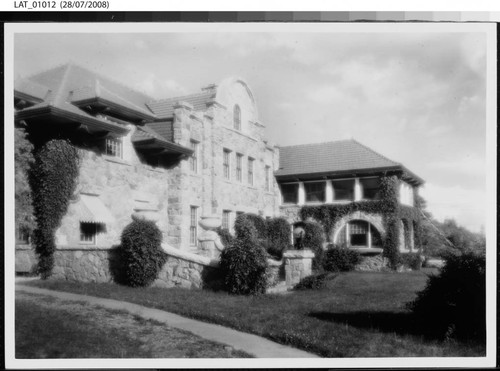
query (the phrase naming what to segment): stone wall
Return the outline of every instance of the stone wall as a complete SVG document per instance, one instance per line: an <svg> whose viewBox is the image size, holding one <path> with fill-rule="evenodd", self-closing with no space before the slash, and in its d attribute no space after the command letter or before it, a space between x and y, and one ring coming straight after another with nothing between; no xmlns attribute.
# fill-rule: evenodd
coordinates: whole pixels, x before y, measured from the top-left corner
<svg viewBox="0 0 500 371"><path fill-rule="evenodd" d="M80 150L81 161L80 172L76 190L66 213L62 220L61 225L56 232L56 243L58 247L76 246L80 245L80 221L79 212L80 194L91 194L96 196L110 212L114 219L99 230L96 239L95 246L99 248L107 248L119 243L120 237L124 227L132 221L131 217L138 202L148 205L158 210L159 220L157 224L164 235L168 235L168 170L160 167L154 168L141 162L130 141L129 135L123 141L124 160L102 154L97 147ZM135 127L131 126L132 133Z"/></svg>
<svg viewBox="0 0 500 371"><path fill-rule="evenodd" d="M65 248L56 250L55 255L55 265L51 278L85 282L113 282L120 269L120 262L115 248L107 249L89 248L85 249L77 248ZM201 288L217 279L218 263L208 258L188 253L169 247L164 247L164 251L168 256L167 261L160 272L158 278L152 285L159 287L170 287Z"/></svg>
<svg viewBox="0 0 500 371"><path fill-rule="evenodd" d="M377 255L363 256L361 261L355 268L355 270L360 271L380 271L384 270L387 266L387 259L382 256L382 254Z"/></svg>

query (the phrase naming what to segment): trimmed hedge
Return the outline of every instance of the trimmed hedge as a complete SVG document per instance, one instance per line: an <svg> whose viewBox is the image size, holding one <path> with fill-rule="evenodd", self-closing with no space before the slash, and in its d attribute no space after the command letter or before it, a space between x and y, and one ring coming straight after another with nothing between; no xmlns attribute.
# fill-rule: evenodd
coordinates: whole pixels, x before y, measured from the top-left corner
<svg viewBox="0 0 500 371"><path fill-rule="evenodd" d="M237 228L237 236L231 245L222 251L220 261L220 267L224 276L224 280L227 291L233 294L248 295L253 295L265 293L267 282L267 255L264 248L257 244L257 232L249 219L241 218Z"/></svg>
<svg viewBox="0 0 500 371"><path fill-rule="evenodd" d="M407 267L413 270L420 270L422 266L422 259L420 254L418 253L403 253L405 254L401 254L401 256L400 260L402 265Z"/></svg>
<svg viewBox="0 0 500 371"><path fill-rule="evenodd" d="M286 219L281 217L273 218L266 221L267 227L267 252L278 260L282 259L283 252L290 247L291 243L290 235L291 227L290 223Z"/></svg>
<svg viewBox="0 0 500 371"><path fill-rule="evenodd" d="M293 290L312 290L310 289L316 290L325 287L326 281L331 280L336 277L329 273L322 273L313 275L303 278L299 283L294 286Z"/></svg>
<svg viewBox="0 0 500 371"><path fill-rule="evenodd" d="M440 271L438 275L430 276L425 289L417 294L417 298L407 305L421 321L443 338L475 339L485 342L486 330L486 293L485 256L470 252L457 255L447 255L445 265Z"/></svg>
<svg viewBox="0 0 500 371"><path fill-rule="evenodd" d="M234 238L228 230L224 228L220 227L215 230L216 232L219 236L224 247L227 247L231 245L231 244L234 240Z"/></svg>
<svg viewBox="0 0 500 371"><path fill-rule="evenodd" d="M331 272L350 271L354 270L357 264L361 262L361 255L357 251L347 248L344 246L339 246L331 245L326 251L324 256L323 267L326 271Z"/></svg>
<svg viewBox="0 0 500 371"><path fill-rule="evenodd" d="M121 257L124 271L123 276L124 283L133 287L142 287L149 286L157 278L159 273L167 258L166 254L161 250L162 233L153 221L135 220L127 226L126 226L121 236L121 243L120 247L121 253Z"/></svg>
<svg viewBox="0 0 500 371"><path fill-rule="evenodd" d="M267 238L267 229L266 222L264 218L256 214L249 213L245 213L237 216L235 223L235 231L238 236L238 228L241 223L250 223L254 226L255 230L255 235L257 239L261 240Z"/></svg>
<svg viewBox="0 0 500 371"><path fill-rule="evenodd" d="M54 263L55 239L55 233L63 217L67 211L71 197L75 190L79 173L79 156L78 151L68 140L51 140L38 147L34 154L34 162L30 169L28 176L32 195L33 208L37 226L33 234L33 240L38 258L38 272L44 280L51 275Z"/></svg>

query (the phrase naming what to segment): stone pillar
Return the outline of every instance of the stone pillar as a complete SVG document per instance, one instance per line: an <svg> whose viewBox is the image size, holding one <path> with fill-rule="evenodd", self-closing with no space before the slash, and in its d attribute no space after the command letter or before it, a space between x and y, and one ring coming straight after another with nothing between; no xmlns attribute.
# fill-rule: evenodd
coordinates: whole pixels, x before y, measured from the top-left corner
<svg viewBox="0 0 500 371"><path fill-rule="evenodd" d="M306 277L312 275L312 260L315 255L311 250L288 250L282 255L285 260L285 264L286 286L292 286L296 284L301 280Z"/></svg>
<svg viewBox="0 0 500 371"><path fill-rule="evenodd" d="M362 190L361 185L359 179L360 178L355 178L354 191L354 195L355 201L360 201L362 198Z"/></svg>
<svg viewBox="0 0 500 371"><path fill-rule="evenodd" d="M299 182L298 193L298 205L304 205L305 203L305 190L303 182Z"/></svg>
<svg viewBox="0 0 500 371"><path fill-rule="evenodd" d="M328 203L332 203L334 199L334 192L332 182L331 180L327 180L326 183L326 197L325 202Z"/></svg>

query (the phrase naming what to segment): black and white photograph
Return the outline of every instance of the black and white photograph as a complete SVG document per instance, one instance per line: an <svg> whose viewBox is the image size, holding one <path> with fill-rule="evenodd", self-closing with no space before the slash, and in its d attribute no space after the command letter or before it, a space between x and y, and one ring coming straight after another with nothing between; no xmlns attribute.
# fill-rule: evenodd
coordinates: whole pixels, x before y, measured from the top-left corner
<svg viewBox="0 0 500 371"><path fill-rule="evenodd" d="M277 23L54 23L6 24L5 29L5 126L6 175L10 165L11 214L6 275L12 289L12 320L5 330L14 335L9 346L17 365L44 367L132 367L168 367L229 365L233 367L263 367L265 358L281 367L467 366L489 364L496 340L496 25L483 23Z"/></svg>

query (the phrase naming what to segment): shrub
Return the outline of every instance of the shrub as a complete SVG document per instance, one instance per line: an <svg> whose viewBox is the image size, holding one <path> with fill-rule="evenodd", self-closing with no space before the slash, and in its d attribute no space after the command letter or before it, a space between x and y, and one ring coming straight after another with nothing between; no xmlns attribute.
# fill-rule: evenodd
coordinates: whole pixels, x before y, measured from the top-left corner
<svg viewBox="0 0 500 371"><path fill-rule="evenodd" d="M256 239L263 240L267 238L267 229L266 222L264 218L256 214L249 213L245 213L238 216L235 221L235 230L237 235L238 225L242 223L251 223L255 229Z"/></svg>
<svg viewBox="0 0 500 371"><path fill-rule="evenodd" d="M220 227L215 230L219 236L225 248L226 247L227 247L231 245L231 244L234 240L234 238L228 230L224 228Z"/></svg>
<svg viewBox="0 0 500 371"><path fill-rule="evenodd" d="M331 273L321 273L319 274L313 275L303 278L299 283L294 286L294 290L299 290L320 289L325 286L326 280L331 280L337 276L332 277Z"/></svg>
<svg viewBox="0 0 500 371"><path fill-rule="evenodd" d="M400 260L403 265L413 270L420 270L422 266L422 262L421 255L418 253L406 253L400 255Z"/></svg>
<svg viewBox="0 0 500 371"><path fill-rule="evenodd" d="M266 249L268 253L277 259L280 260L284 251L291 245L290 236L291 227L287 220L279 217L267 220L267 245Z"/></svg>
<svg viewBox="0 0 500 371"><path fill-rule="evenodd" d="M417 294L417 298L407 305L415 314L439 335L445 338L454 337L464 339L473 339L485 341L486 325L486 291L485 268L485 256L469 252L457 255L448 255L444 266L438 275L430 276L425 289Z"/></svg>
<svg viewBox="0 0 500 371"><path fill-rule="evenodd" d="M237 236L231 245L223 250L221 254L220 267L224 277L226 288L230 293L234 294L253 295L265 292L267 283L267 255L263 247L257 244L255 227L246 218L242 218L237 228Z"/></svg>
<svg viewBox="0 0 500 371"><path fill-rule="evenodd" d="M331 245L326 251L324 256L323 267L327 272L349 271L354 270L355 266L361 261L361 256L357 251L350 249L344 246L339 246Z"/></svg>
<svg viewBox="0 0 500 371"><path fill-rule="evenodd" d="M166 261L166 256L161 249L162 233L153 221L136 220L126 226L121 236L121 257L124 270L124 283L133 287L142 287L150 285L157 277L162 267Z"/></svg>
<svg viewBox="0 0 500 371"><path fill-rule="evenodd" d="M323 245L325 241L323 227L319 223L312 221L307 221L300 224L304 229L305 233L303 243L305 247L310 249L314 252L315 256L313 260L312 268L315 270L319 270L322 268L322 264L324 252Z"/></svg>
<svg viewBox="0 0 500 371"><path fill-rule="evenodd" d="M37 226L33 234L33 240L38 258L38 271L43 279L48 278L51 274L54 263L55 239L55 232L67 210L72 195L75 189L79 171L79 158L77 149L66 140L52 140L37 148L34 157L34 162L29 171L29 180L32 196L33 208Z"/></svg>

